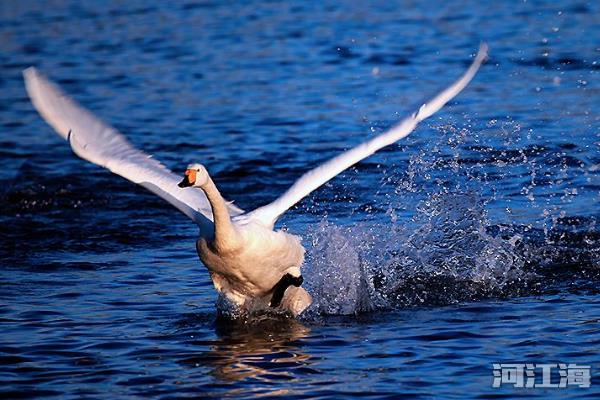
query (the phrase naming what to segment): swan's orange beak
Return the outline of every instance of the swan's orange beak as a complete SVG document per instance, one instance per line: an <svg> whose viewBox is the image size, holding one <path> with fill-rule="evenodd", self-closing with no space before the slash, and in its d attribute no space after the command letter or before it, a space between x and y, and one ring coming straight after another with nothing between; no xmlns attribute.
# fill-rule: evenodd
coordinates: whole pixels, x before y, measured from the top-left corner
<svg viewBox="0 0 600 400"><path fill-rule="evenodd" d="M196 179L196 171L191 169L188 169L185 171L185 175L183 179L178 185L181 188L189 187L193 185L195 183Z"/></svg>

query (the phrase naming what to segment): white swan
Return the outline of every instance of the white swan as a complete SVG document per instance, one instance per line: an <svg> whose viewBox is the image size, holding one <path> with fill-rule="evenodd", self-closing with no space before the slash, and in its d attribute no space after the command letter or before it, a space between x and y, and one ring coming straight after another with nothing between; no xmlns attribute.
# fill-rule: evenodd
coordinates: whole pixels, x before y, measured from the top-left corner
<svg viewBox="0 0 600 400"><path fill-rule="evenodd" d="M487 46L482 44L476 57L462 77L391 129L343 153L305 174L274 202L247 213L224 200L204 167L199 164L188 165L183 181L156 160L136 149L118 131L102 122L67 96L32 67L25 70L24 75L27 91L35 107L45 120L64 138L69 141L73 151L80 157L105 168L152 191L176 207L196 223L200 230L197 249L200 258L208 270L221 299L243 311L273 307L298 315L310 305L312 298L302 287L301 269L305 252L299 237L282 231L274 231L275 222L290 207L344 170L382 148L395 142L411 133L419 122L432 115L462 90L474 76L487 55ZM182 189L189 186L195 189Z"/></svg>

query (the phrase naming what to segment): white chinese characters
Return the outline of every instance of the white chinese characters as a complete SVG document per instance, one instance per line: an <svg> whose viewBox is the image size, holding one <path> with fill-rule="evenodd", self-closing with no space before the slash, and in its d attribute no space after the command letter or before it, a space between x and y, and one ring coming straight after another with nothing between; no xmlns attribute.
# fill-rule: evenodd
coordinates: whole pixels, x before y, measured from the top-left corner
<svg viewBox="0 0 600 400"><path fill-rule="evenodd" d="M510 363L493 363L493 387L498 388L505 384L520 388L565 388L568 386L575 386L583 388L589 388L591 384L591 367L582 365L561 363L555 364ZM554 377L559 379L553 379L553 370L558 369L558 374L554 373ZM537 378L541 376L541 381Z"/></svg>

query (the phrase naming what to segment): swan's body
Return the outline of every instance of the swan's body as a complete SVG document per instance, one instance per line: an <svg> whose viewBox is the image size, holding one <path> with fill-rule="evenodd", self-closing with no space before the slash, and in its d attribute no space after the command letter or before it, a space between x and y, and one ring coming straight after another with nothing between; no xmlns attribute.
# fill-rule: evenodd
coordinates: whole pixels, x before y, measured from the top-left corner
<svg viewBox="0 0 600 400"><path fill-rule="evenodd" d="M267 308L270 304L274 288L284 275L289 274L295 277L301 276L300 268L304 260L304 251L300 237L281 231L274 231L257 222L253 221L245 224L234 224L237 243L235 247L223 249L215 248L211 242L205 238L199 238L197 242L198 254L205 265L209 267L209 272L215 287L231 304L241 306L246 310ZM286 291L282 303L282 307L296 315L309 305L311 301L310 295L301 287L290 286Z"/></svg>
<svg viewBox="0 0 600 400"><path fill-rule="evenodd" d="M336 157L302 176L293 186L274 202L247 213L224 200L204 167L198 163L190 165L182 182L170 171L161 164L135 148L116 130L105 124L64 94L61 90L33 68L24 71L27 90L35 107L48 123L64 138L69 141L74 152L81 157L141 185L168 201L195 222L201 231L196 246L200 258L207 268L216 289L228 304L244 311L274 307L298 315L311 304L311 296L300 286L302 282L301 269L304 258L304 250L300 237L281 231L274 231L274 226L279 216L314 190L344 170L382 148L410 134L419 122L433 114L463 89L473 77L486 56L487 48L483 44L473 63L461 78L414 113L386 132Z"/></svg>

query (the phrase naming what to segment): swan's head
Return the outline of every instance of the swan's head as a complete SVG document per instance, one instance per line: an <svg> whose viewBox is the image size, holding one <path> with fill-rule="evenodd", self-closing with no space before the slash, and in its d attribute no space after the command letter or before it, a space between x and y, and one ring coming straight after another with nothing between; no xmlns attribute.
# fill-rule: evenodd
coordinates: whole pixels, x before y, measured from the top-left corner
<svg viewBox="0 0 600 400"><path fill-rule="evenodd" d="M189 187L202 187L208 182L209 178L208 173L206 169L203 165L199 164L189 164L185 172L185 175L182 181L177 185L182 188Z"/></svg>

